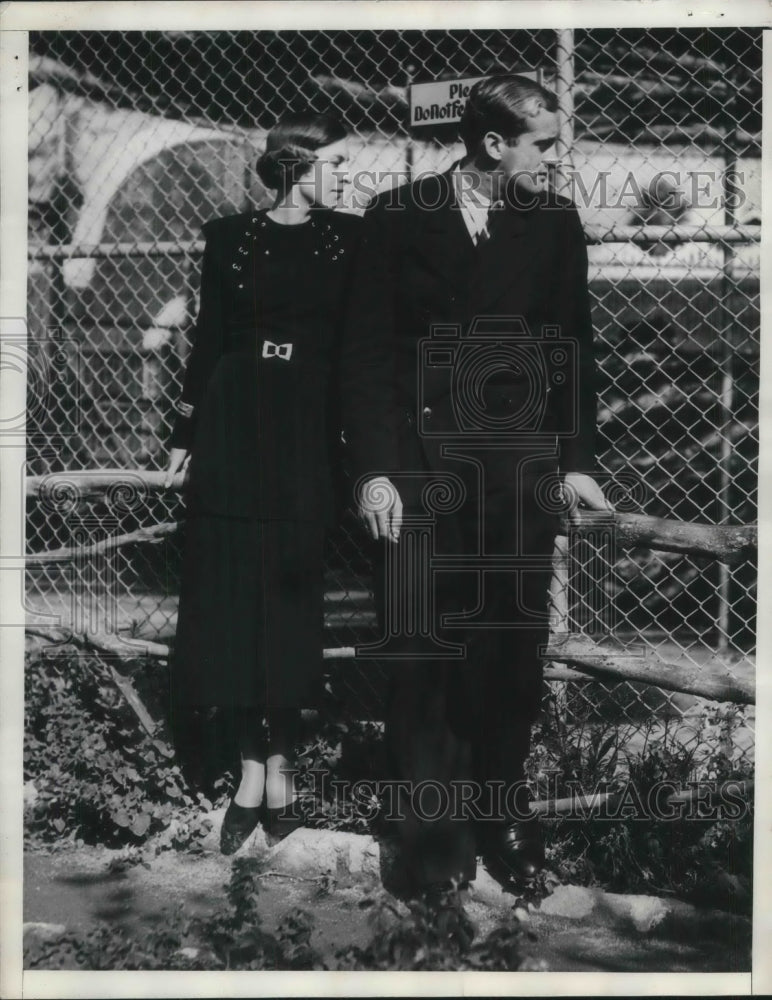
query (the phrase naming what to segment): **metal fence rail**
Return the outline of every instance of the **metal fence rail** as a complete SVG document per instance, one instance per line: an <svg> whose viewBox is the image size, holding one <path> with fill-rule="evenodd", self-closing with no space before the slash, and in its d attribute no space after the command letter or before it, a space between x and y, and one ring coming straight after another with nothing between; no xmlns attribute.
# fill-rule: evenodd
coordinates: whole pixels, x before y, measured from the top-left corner
<svg viewBox="0 0 772 1000"><path fill-rule="evenodd" d="M290 105L337 112L352 128L352 171L377 172L385 185L450 163L461 149L451 125L408 128L409 82L514 71L534 72L559 95L560 129L554 184L575 198L587 228L599 373L600 466L621 511L726 526L756 521L759 288L761 37L757 30L617 30L563 31L35 33L31 34L29 339L14 346L29 368L28 471L32 476L67 471L75 486L28 501L28 552L95 546L100 558L30 563L27 590L32 624L80 624L102 633L109 621L119 633L165 644L174 634L179 565L179 535L161 531L153 543L109 548L108 539L181 518L180 494L143 489L141 471L161 470L196 308L201 221L270 201L251 168L268 126ZM755 567L749 558L719 563L688 552L600 549L571 540L565 623L572 632L603 631L694 668L720 658L728 670L753 656L755 636ZM550 682L572 715L642 729L654 719L679 721L684 742L701 739L702 700L647 685L584 680ZM326 605L327 647L351 646L374 628L361 534L346 518L329 546ZM336 681L367 714L377 713L382 669L347 661ZM78 472L103 468L130 470L121 489L78 496ZM753 709L743 707L728 714L738 762L752 757Z"/></svg>

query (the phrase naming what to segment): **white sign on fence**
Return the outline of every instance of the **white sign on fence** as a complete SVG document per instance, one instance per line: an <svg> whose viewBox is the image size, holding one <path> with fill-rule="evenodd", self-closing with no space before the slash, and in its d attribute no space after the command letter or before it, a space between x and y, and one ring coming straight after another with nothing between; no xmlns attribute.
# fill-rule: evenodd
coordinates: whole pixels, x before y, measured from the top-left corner
<svg viewBox="0 0 772 1000"><path fill-rule="evenodd" d="M410 89L410 127L417 126L459 122L471 88L479 80L486 77L471 77L448 80L411 84ZM522 72L517 74L536 80L537 72Z"/></svg>
<svg viewBox="0 0 772 1000"><path fill-rule="evenodd" d="M414 84L410 86L410 126L458 122L464 107L471 87L481 77L475 77L426 83Z"/></svg>

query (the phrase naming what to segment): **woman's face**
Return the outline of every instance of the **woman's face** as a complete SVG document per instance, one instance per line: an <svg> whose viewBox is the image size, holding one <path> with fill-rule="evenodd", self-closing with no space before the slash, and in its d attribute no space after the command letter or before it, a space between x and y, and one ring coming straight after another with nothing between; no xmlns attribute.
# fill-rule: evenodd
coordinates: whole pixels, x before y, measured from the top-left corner
<svg viewBox="0 0 772 1000"><path fill-rule="evenodd" d="M322 147L316 151L317 159L295 185L295 190L308 205L314 207L335 208L340 201L345 187L349 182L348 173L348 144L345 138Z"/></svg>

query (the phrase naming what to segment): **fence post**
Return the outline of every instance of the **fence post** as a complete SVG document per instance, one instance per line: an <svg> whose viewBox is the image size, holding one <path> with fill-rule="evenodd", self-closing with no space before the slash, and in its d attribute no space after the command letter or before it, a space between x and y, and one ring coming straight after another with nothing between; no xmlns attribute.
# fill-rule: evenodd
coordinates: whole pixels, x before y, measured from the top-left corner
<svg viewBox="0 0 772 1000"><path fill-rule="evenodd" d="M570 195L570 183L564 168L565 164L573 168L572 156L574 140L574 112L573 93L575 78L575 54L573 29L558 29L556 33L557 42L556 59L556 94L558 105L559 132L556 147L556 155L558 159L555 181L555 189L558 194Z"/></svg>
<svg viewBox="0 0 772 1000"><path fill-rule="evenodd" d="M719 449L719 469L720 479L717 524L727 523L731 514L731 471L730 466L733 449L731 438L734 400L734 318L729 299L733 288L732 273L734 250L732 244L722 243L722 268L720 309L721 321L720 367L721 375L720 399L722 414ZM730 225L735 223L734 197L736 189L736 125L731 130L727 130L724 136L724 169L722 179L722 198L724 210L724 223ZM730 572L728 565L723 562L719 564L717 649L722 652L726 651L729 645L730 614L731 606L729 598Z"/></svg>
<svg viewBox="0 0 772 1000"><path fill-rule="evenodd" d="M414 81L415 65L409 62L405 67L405 79L408 113L407 111L405 158L405 166L407 177L407 183L411 183L413 179L414 163L414 143L411 128L411 87Z"/></svg>
<svg viewBox="0 0 772 1000"><path fill-rule="evenodd" d="M559 131L556 147L557 166L549 180L553 189L558 194L567 193L568 185L562 161L571 162L573 143L574 38L572 29L557 29L556 34L556 95L558 103L558 117ZM555 538L553 557L553 574L549 586L550 632L555 633L569 633L569 538L561 534ZM567 710L569 692L568 681L552 683L556 708L564 715Z"/></svg>

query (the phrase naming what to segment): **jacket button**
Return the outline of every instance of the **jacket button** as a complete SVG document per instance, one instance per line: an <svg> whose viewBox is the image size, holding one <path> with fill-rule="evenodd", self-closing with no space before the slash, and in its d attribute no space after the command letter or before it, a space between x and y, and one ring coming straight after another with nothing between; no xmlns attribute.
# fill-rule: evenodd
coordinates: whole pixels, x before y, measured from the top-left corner
<svg viewBox="0 0 772 1000"><path fill-rule="evenodd" d="M427 406L425 406L422 411L423 416L427 418L431 417L432 413L432 411L431 407Z"/></svg>

